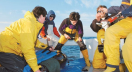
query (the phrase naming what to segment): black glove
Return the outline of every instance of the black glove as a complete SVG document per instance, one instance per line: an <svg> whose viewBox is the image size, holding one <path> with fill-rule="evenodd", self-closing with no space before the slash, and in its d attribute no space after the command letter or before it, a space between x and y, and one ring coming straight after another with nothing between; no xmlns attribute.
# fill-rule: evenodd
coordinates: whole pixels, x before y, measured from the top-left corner
<svg viewBox="0 0 132 72"><path fill-rule="evenodd" d="M98 45L98 48L99 52L103 52L104 51L103 48L104 50L104 45Z"/></svg>
<svg viewBox="0 0 132 72"><path fill-rule="evenodd" d="M70 40L74 40L75 38L76 33L72 34L68 33L65 33L69 36L70 36L71 39L67 39Z"/></svg>

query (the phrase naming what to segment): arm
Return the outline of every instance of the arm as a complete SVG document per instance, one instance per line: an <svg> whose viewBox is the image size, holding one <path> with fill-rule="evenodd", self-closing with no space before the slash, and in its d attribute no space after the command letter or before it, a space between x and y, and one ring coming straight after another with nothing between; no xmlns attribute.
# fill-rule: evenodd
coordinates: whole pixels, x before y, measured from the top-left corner
<svg viewBox="0 0 132 72"><path fill-rule="evenodd" d="M67 19L64 19L59 28L59 31L63 36L65 32L63 30L67 27L66 20Z"/></svg>
<svg viewBox="0 0 132 72"><path fill-rule="evenodd" d="M82 39L83 35L83 26L81 21L79 21L79 25L78 30L79 37L81 37Z"/></svg>
<svg viewBox="0 0 132 72"><path fill-rule="evenodd" d="M53 31L56 36L60 37L59 32L58 32L54 22L53 20Z"/></svg>
<svg viewBox="0 0 132 72"><path fill-rule="evenodd" d="M126 9L130 6L130 2L127 0L122 0L122 4L119 6L112 6L108 9L108 13L113 14L117 14L121 11L125 10Z"/></svg>
<svg viewBox="0 0 132 72"><path fill-rule="evenodd" d="M45 39L46 37L45 31L45 27L43 25L41 32L40 31L40 36Z"/></svg>
<svg viewBox="0 0 132 72"><path fill-rule="evenodd" d="M59 34L56 27L54 27L53 30L54 34L59 37L61 36Z"/></svg>
<svg viewBox="0 0 132 72"><path fill-rule="evenodd" d="M131 6L123 11L122 12L123 17L128 17L126 16L131 17L132 17L132 4Z"/></svg>
<svg viewBox="0 0 132 72"><path fill-rule="evenodd" d="M98 21L95 19L94 19L90 26L91 28L94 32L97 32L102 28L100 27L95 23L100 23L100 21Z"/></svg>
<svg viewBox="0 0 132 72"><path fill-rule="evenodd" d="M23 24L21 28L20 34L21 48L23 54L25 59L28 64L33 70L34 72L38 70L39 68L38 63L37 65L37 60L34 47L34 42L35 42L33 38L34 36L33 37L34 33L34 29L35 30L32 24L31 24L27 22Z"/></svg>

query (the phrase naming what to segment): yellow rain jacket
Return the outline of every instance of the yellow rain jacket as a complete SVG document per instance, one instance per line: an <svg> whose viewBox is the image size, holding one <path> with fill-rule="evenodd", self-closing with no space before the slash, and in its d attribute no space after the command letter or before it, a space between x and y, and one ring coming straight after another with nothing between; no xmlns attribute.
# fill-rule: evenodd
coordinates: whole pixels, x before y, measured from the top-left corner
<svg viewBox="0 0 132 72"><path fill-rule="evenodd" d="M38 39L37 41L37 35L39 32L39 31L43 25L43 24L38 22L36 18L35 18L33 13L28 11L27 11L24 17L24 18L18 20L14 22L8 27L5 28L5 31L1 32L0 35L0 52L11 53L13 53L22 57L23 55L25 59L28 64L33 70L34 71L38 70L39 68L38 63L37 65L37 60L35 52L35 48L33 47L36 47L44 49L48 46L47 45L40 42L39 41ZM43 45L44 47L41 46Z"/></svg>

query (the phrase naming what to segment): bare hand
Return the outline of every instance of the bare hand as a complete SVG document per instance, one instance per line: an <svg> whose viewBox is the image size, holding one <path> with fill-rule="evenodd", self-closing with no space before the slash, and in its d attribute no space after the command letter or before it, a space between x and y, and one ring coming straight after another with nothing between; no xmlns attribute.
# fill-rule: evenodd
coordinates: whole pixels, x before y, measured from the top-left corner
<svg viewBox="0 0 132 72"><path fill-rule="evenodd" d="M47 37L48 41L50 41L50 38Z"/></svg>
<svg viewBox="0 0 132 72"><path fill-rule="evenodd" d="M51 51L54 51L54 48L52 47L48 49Z"/></svg>
<svg viewBox="0 0 132 72"><path fill-rule="evenodd" d="M34 71L37 72L42 72L40 70L36 70L38 71Z"/></svg>
<svg viewBox="0 0 132 72"><path fill-rule="evenodd" d="M96 20L99 21L100 21L101 17L101 13L97 13L96 16Z"/></svg>
<svg viewBox="0 0 132 72"><path fill-rule="evenodd" d="M121 13L120 11L117 15Z"/></svg>
<svg viewBox="0 0 132 72"><path fill-rule="evenodd" d="M65 34L64 35L66 39L71 39L69 35Z"/></svg>
<svg viewBox="0 0 132 72"><path fill-rule="evenodd" d="M80 37L79 36L78 41L82 41L82 38Z"/></svg>
<svg viewBox="0 0 132 72"><path fill-rule="evenodd" d="M122 14L120 17L120 18L124 18ZM117 15L121 14L121 13L120 11Z"/></svg>

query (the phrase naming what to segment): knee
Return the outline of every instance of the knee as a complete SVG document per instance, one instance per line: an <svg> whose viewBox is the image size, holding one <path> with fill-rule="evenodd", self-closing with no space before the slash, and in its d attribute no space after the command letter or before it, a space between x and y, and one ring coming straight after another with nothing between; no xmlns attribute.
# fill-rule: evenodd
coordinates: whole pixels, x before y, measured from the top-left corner
<svg viewBox="0 0 132 72"><path fill-rule="evenodd" d="M81 51L87 49L85 44L82 42L79 41L77 42L79 46Z"/></svg>
<svg viewBox="0 0 132 72"><path fill-rule="evenodd" d="M80 47L80 49L81 51L87 49L85 44L84 46Z"/></svg>

